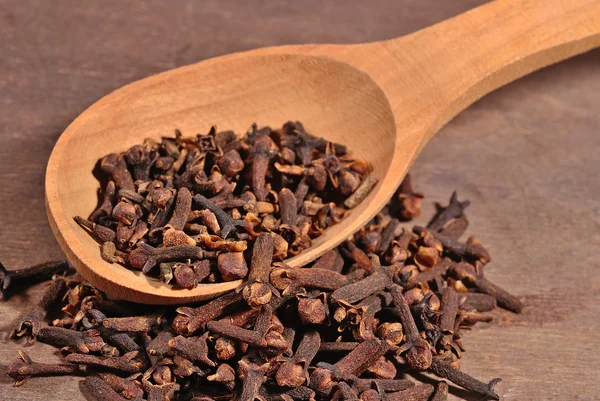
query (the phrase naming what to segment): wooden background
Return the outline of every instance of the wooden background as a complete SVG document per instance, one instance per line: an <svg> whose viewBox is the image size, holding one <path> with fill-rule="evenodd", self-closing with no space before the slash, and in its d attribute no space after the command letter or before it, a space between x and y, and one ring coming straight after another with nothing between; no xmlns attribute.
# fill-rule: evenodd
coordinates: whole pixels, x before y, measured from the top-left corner
<svg viewBox="0 0 600 401"><path fill-rule="evenodd" d="M434 201L445 202L453 189L473 202L468 211L471 228L489 248L494 260L485 271L492 280L524 298L527 307L520 317L502 313L494 324L480 325L465 337L463 370L485 380L500 376L504 379L497 389L503 400L600 400L600 318L600 182L600 51L595 51L529 76L479 101L444 128L425 149L413 168L415 185L426 194L425 216L432 212ZM54 143L67 125L84 109L105 94L136 79L221 54L263 46L296 43L346 43L379 40L406 34L484 3L476 0L438 1L434 0L254 1L185 0L157 1L0 0L0 259L10 270L62 256L47 224L43 199L44 168ZM7 376L0 373L0 400L83 400L77 378L53 378L33 379L17 390ZM0 305L0 370L15 356L21 345L5 340L17 317L24 315L39 298L42 290L38 285ZM51 347L39 344L27 350L35 360L58 361Z"/></svg>

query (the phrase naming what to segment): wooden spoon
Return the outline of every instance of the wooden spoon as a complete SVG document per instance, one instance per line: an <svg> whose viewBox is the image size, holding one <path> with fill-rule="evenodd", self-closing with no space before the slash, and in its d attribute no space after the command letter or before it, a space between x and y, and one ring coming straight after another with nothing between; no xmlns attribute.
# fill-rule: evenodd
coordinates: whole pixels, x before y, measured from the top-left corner
<svg viewBox="0 0 600 401"><path fill-rule="evenodd" d="M208 131L211 125L242 132L253 122L263 125L279 126L287 120L300 120L312 133L349 146L356 156L370 161L379 183L365 201L355 208L347 219L326 231L307 251L286 261L290 266L302 266L343 241L369 221L390 199L420 150L437 131L458 113L484 95L537 69L584 52L600 45L600 0L499 0L482 6L431 27L394 40L354 45L311 45L274 47L223 56L162 73L130 84L104 97L79 116L60 137L49 160L46 179L46 204L52 230L70 262L86 279L112 297L150 304L178 304L207 299L239 286L240 281L201 285L193 290L174 289L135 271L106 263L100 258L99 247L73 220L74 215L88 216L97 203L96 192L99 184L91 173L96 161L107 153L123 151L146 138L168 135L177 127L186 135Z"/></svg>

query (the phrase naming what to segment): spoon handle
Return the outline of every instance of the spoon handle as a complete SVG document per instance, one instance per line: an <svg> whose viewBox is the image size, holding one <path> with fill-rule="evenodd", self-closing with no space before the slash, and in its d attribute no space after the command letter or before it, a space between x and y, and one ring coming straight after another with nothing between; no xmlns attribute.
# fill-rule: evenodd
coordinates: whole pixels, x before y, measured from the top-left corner
<svg viewBox="0 0 600 401"><path fill-rule="evenodd" d="M385 92L397 117L398 129L406 129L412 125L420 133L421 147L445 124L457 114L483 96L502 86L543 67L585 52L600 45L600 0L497 0L415 33L396 39L357 46L354 50L348 53L350 63L364 70L372 76Z"/></svg>

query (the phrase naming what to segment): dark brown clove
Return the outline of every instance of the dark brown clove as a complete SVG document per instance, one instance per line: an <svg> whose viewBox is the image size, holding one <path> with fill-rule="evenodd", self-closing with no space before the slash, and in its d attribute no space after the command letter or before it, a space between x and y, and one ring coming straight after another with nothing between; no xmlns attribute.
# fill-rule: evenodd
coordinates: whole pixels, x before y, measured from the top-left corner
<svg viewBox="0 0 600 401"><path fill-rule="evenodd" d="M198 194L193 197L194 202L195 202L203 208L209 210L214 213L219 223L221 229L220 236L222 238L227 238L231 232L237 231L237 227L242 227L247 224L242 220L236 220L232 218L229 214L222 209L217 206L209 200L203 196Z"/></svg>
<svg viewBox="0 0 600 401"><path fill-rule="evenodd" d="M266 380L265 374L270 364L257 365L246 360L245 358L239 361L239 367L242 373L243 379L242 388L236 401L254 401L259 393L259 389Z"/></svg>
<svg viewBox="0 0 600 401"><path fill-rule="evenodd" d="M298 387L309 381L308 369L311 362L319 350L321 341L319 333L314 330L309 330L304 335L294 355L290 360L285 362L280 366L275 375L275 379L280 386L289 387Z"/></svg>
<svg viewBox="0 0 600 401"><path fill-rule="evenodd" d="M276 268L272 270L270 276L271 282L278 290L283 290L283 295L290 293L301 287L306 288L328 290L335 290L344 286L352 282L352 279L347 276L330 270L311 268Z"/></svg>
<svg viewBox="0 0 600 401"><path fill-rule="evenodd" d="M198 247L186 245L182 245L162 248L156 248L144 243L140 243L137 248L133 250L129 257L129 262L132 267L142 270L142 272L146 273L159 263L164 262L190 259L195 260L200 260L204 258L204 253L202 249Z"/></svg>
<svg viewBox="0 0 600 401"><path fill-rule="evenodd" d="M344 267L344 260L338 250L336 248L329 251L324 254L320 258L316 260L312 267L312 268L316 268L330 270L340 273Z"/></svg>
<svg viewBox="0 0 600 401"><path fill-rule="evenodd" d="M100 163L100 169L111 177L118 189L136 190L130 172L128 171L126 162L124 157L114 153L112 153L103 158Z"/></svg>
<svg viewBox="0 0 600 401"><path fill-rule="evenodd" d="M188 189L182 186L177 192L173 214L167 225L171 227L176 230L183 230L189 214L191 210L192 200L192 195Z"/></svg>
<svg viewBox="0 0 600 401"><path fill-rule="evenodd" d="M420 284L424 284L442 276L452 267L452 261L446 258L444 258L436 264L431 268L422 272L420 272L413 276L404 284L407 289L415 288L414 287Z"/></svg>
<svg viewBox="0 0 600 401"><path fill-rule="evenodd" d="M200 337L192 337L186 338L182 336L178 336L171 339L168 342L169 347L175 352L187 359L191 361L197 361L209 366L216 366L215 362L210 359L207 352L209 351L207 341L208 337L208 333L206 333Z"/></svg>
<svg viewBox="0 0 600 401"><path fill-rule="evenodd" d="M332 400L353 401L359 401L358 393L345 382L338 382L337 385L337 393L333 396Z"/></svg>
<svg viewBox="0 0 600 401"><path fill-rule="evenodd" d="M452 286L447 286L444 290L441 302L439 329L442 333L442 337L440 340L441 346L446 349L450 348L454 332L455 322L458 311L458 297L456 292Z"/></svg>
<svg viewBox="0 0 600 401"><path fill-rule="evenodd" d="M244 257L242 252L231 252L227 253L222 253L218 255L217 261L218 269L224 281L231 281L243 278L248 274L248 268Z"/></svg>
<svg viewBox="0 0 600 401"><path fill-rule="evenodd" d="M150 315L115 318L106 318L102 321L102 325L107 328L120 332L136 332L147 333L157 328L161 321L161 318L164 311L160 311Z"/></svg>
<svg viewBox="0 0 600 401"><path fill-rule="evenodd" d="M81 332L59 327L45 327L40 329L37 338L38 341L58 347L68 347L80 353L89 353L90 351L88 344L97 350L101 348L104 343L100 336L100 331L95 331Z"/></svg>
<svg viewBox="0 0 600 401"><path fill-rule="evenodd" d="M123 397L119 394L108 384L101 378L97 376L88 376L83 380L83 385L89 393L89 394L93 396L95 400L100 401L125 401L128 399Z"/></svg>
<svg viewBox="0 0 600 401"><path fill-rule="evenodd" d="M431 365L429 369L437 375L450 381L455 384L468 390L482 395L486 397L485 399L498 400L501 398L493 391L493 387L501 380L499 378L493 379L487 384L479 381L438 358L433 358Z"/></svg>
<svg viewBox="0 0 600 401"><path fill-rule="evenodd" d="M463 214L465 209L470 205L470 201L459 202L457 198L457 194L455 190L451 196L448 207L442 207L438 205L438 211L434 217L430 221L427 226L427 228L433 231L438 231L444 227L450 220L461 217Z"/></svg>
<svg viewBox="0 0 600 401"><path fill-rule="evenodd" d="M90 231L101 243L108 242L114 242L116 239L116 232L109 228L89 221L79 216L75 216L74 219L80 226Z"/></svg>
<svg viewBox="0 0 600 401"><path fill-rule="evenodd" d="M400 185L397 192L397 197L400 202L400 206L399 215L403 221L408 221L420 216L423 194L414 192L410 173L407 173Z"/></svg>
<svg viewBox="0 0 600 401"><path fill-rule="evenodd" d="M258 307L267 303L271 300L272 294L272 290L269 284L269 277L274 247L274 241L272 236L266 233L262 233L256 238L253 250L250 269L247 282L243 289L243 296L247 303L252 307Z"/></svg>
<svg viewBox="0 0 600 401"><path fill-rule="evenodd" d="M279 193L279 203L281 215L281 219L283 224L292 225L292 226L296 224L297 216L297 207L296 198L294 194L291 190L287 188L283 188Z"/></svg>
<svg viewBox="0 0 600 401"><path fill-rule="evenodd" d="M479 312L488 312L494 310L497 306L495 297L491 295L483 293L461 293L459 296L459 302L461 309L468 310L475 310Z"/></svg>
<svg viewBox="0 0 600 401"><path fill-rule="evenodd" d="M0 262L0 300L4 299L6 293L10 286L18 283L22 284L27 283L32 283L50 278L54 275L65 272L69 267L67 262L63 260L59 261L52 261L28 267L23 269L11 270L6 270L4 266Z"/></svg>
<svg viewBox="0 0 600 401"><path fill-rule="evenodd" d="M408 346L407 361L411 368L417 370L425 370L431 365L432 355L429 344L421 337L409 307L402 294L402 287L395 284L390 287L390 291L392 295L394 304L399 315L402 323Z"/></svg>
<svg viewBox="0 0 600 401"><path fill-rule="evenodd" d="M376 268L372 261L366 253L359 248L351 241L346 241L344 244L348 250L350 254L349 256L357 263L357 267L365 271L365 275L369 275L375 272Z"/></svg>
<svg viewBox="0 0 600 401"><path fill-rule="evenodd" d="M141 387L141 382L134 379L140 375L138 374L124 378L108 372L99 372L95 375L103 380L107 385L120 395L129 400L136 399L141 399L143 396L143 391Z"/></svg>
<svg viewBox="0 0 600 401"><path fill-rule="evenodd" d="M411 388L415 386L415 382L410 380L402 379L395 379L391 380L387 379L359 379L361 378L352 380L352 386L356 391L360 393L369 389L375 388L382 393L402 391Z"/></svg>
<svg viewBox="0 0 600 401"><path fill-rule="evenodd" d="M319 351L322 352L349 352L355 349L359 344L359 342L322 342Z"/></svg>
<svg viewBox="0 0 600 401"><path fill-rule="evenodd" d="M53 364L37 363L32 361L28 354L23 351L19 351L19 357L9 363L7 371L8 375L16 381L15 386L21 386L29 377L47 376L75 374L79 372L78 366L63 364Z"/></svg>
<svg viewBox="0 0 600 401"><path fill-rule="evenodd" d="M468 227L469 223L465 215L463 215L453 220L448 224L438 231L439 233L452 240L458 241L466 231Z"/></svg>
<svg viewBox="0 0 600 401"><path fill-rule="evenodd" d="M124 373L136 373L141 371L144 365L142 361L137 358L138 354L138 351L133 351L119 357L109 357L105 358L93 355L85 354L70 354L66 356L65 360L70 363L108 369L111 370Z"/></svg>
<svg viewBox="0 0 600 401"><path fill-rule="evenodd" d="M461 281L465 281L478 289L478 291L488 294L496 298L498 305L515 313L520 313L523 308L523 303L503 289L487 280L484 276L476 274L473 267L466 263L460 263L455 265L454 265L452 270Z"/></svg>
<svg viewBox="0 0 600 401"><path fill-rule="evenodd" d="M111 216L113 207L116 197L116 187L114 181L109 181L104 189L103 200L99 207L91 214L89 219L94 222L98 222L102 218L106 217Z"/></svg>
<svg viewBox="0 0 600 401"><path fill-rule="evenodd" d="M390 349L390 345L386 342L375 338L371 338L361 343L353 350L335 364L330 366L330 368L320 367L318 363L316 368L310 376L310 387L322 396L329 396L332 392L334 388L336 378L341 379L349 378L352 376L359 376L370 366Z"/></svg>
<svg viewBox="0 0 600 401"><path fill-rule="evenodd" d="M434 389L433 385L429 384L420 384L401 391L389 393L384 396L384 401L428 401L430 397L433 393Z"/></svg>
<svg viewBox="0 0 600 401"><path fill-rule="evenodd" d="M254 346L263 348L267 347L267 342L261 334L253 330L244 329L229 323L221 321L211 321L207 323L207 330L213 333Z"/></svg>
<svg viewBox="0 0 600 401"><path fill-rule="evenodd" d="M53 276L52 281L41 299L31 312L19 321L14 331L12 332L11 337L21 337L28 334L30 338L29 342L31 343L35 341L41 326L50 306L62 295L66 287L65 280L57 276Z"/></svg>
<svg viewBox="0 0 600 401"><path fill-rule="evenodd" d="M150 169L152 165L156 158L148 154L146 150L143 145L134 145L127 151L125 157L128 165L133 168L133 178L136 180L145 181L149 181Z"/></svg>
<svg viewBox="0 0 600 401"><path fill-rule="evenodd" d="M242 294L237 292L231 292L213 300L206 304L197 308L181 307L176 310L180 317L185 317L185 329L184 333L191 335L208 322L221 316L230 308L242 300Z"/></svg>
<svg viewBox="0 0 600 401"><path fill-rule="evenodd" d="M371 295L381 292L391 284L391 275L395 269L391 267L377 272L358 281L346 285L335 290L330 297L332 302L338 302L343 301L351 304L359 301Z"/></svg>

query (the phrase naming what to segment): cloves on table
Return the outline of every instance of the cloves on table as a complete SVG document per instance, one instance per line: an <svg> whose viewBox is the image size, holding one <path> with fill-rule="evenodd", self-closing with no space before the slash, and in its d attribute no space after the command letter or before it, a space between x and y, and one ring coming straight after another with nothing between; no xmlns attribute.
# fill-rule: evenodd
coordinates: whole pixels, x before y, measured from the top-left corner
<svg viewBox="0 0 600 401"><path fill-rule="evenodd" d="M28 378L42 376L67 375L79 373L79 368L77 365L63 364L55 364L37 363L32 361L28 354L23 351L19 351L19 357L9 363L7 370L8 375L12 378L16 380L16 386L22 385Z"/></svg>
<svg viewBox="0 0 600 401"><path fill-rule="evenodd" d="M497 305L518 313L523 307L519 300L485 278L482 267L491 260L483 245L473 238L460 242L469 222L464 213L467 202L458 202L453 194L449 206L440 210L428 228L403 226L402 210L416 214L422 199L405 185L389 205L355 235L308 266L291 269L283 260L289 250L302 248L305 235L336 216L324 214L312 221L313 212L334 209L336 203L316 197L314 186L336 183L348 193L357 192L364 174L354 180L354 172L368 172L368 166L348 158L345 150L307 135L299 123L289 123L279 130L253 128L243 140L215 130L194 138L167 138L130 149L125 159L110 155L103 162L114 184L94 219L79 221L99 238L113 233L116 242L104 242L102 248L108 259L125 262L133 268L160 272L162 279L190 289L199 282L247 278L238 288L205 303L160 309L108 299L78 275L54 276L37 308L18 323L15 336L27 335L61 350L65 364L36 364L23 353L9 365L9 374L20 386L29 376L87 374L83 384L92 399L107 401L142 399L153 401L281 400L444 401L448 394L448 382L486 399L499 399L493 388L496 378L487 384L457 369L463 350L464 330L495 319ZM153 221L143 221L149 231L135 239L135 248L116 240L119 233L134 232L139 222L152 213ZM423 385L403 375L426 371L446 381ZM252 180L253 165L262 177ZM298 182L287 191L281 184ZM277 162L277 173L268 169ZM195 208L204 202L206 209Z"/></svg>

